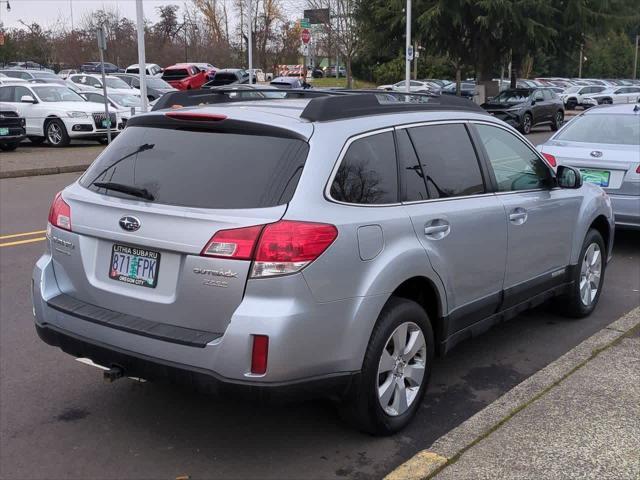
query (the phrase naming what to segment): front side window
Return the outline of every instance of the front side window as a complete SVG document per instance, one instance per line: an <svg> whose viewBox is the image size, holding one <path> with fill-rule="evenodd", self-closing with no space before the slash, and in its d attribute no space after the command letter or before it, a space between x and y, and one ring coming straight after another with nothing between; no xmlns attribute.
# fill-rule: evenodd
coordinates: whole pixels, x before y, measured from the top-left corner
<svg viewBox="0 0 640 480"><path fill-rule="evenodd" d="M396 203L398 199L397 190L397 170L394 140L392 132L386 132L358 139L351 143L342 161L331 186L331 197L338 201L357 204L383 204Z"/></svg>
<svg viewBox="0 0 640 480"><path fill-rule="evenodd" d="M0 101L3 102L14 102L14 91L15 87L11 86L3 86L5 87L0 87Z"/></svg>
<svg viewBox="0 0 640 480"><path fill-rule="evenodd" d="M465 126L461 124L445 124L410 128L409 133L418 156L425 176L429 198L434 199L472 195L485 193L485 187L476 154Z"/></svg>
<svg viewBox="0 0 640 480"><path fill-rule="evenodd" d="M486 152L497 182L498 191L503 192L546 188L549 184L551 176L549 169L533 150L519 139L507 131L497 127L486 125L476 125L478 134Z"/></svg>
<svg viewBox="0 0 640 480"><path fill-rule="evenodd" d="M14 92L14 97L13 101L16 102L21 102L21 100L23 96L29 96L33 97L33 95L31 91L25 87L20 86L16 86Z"/></svg>

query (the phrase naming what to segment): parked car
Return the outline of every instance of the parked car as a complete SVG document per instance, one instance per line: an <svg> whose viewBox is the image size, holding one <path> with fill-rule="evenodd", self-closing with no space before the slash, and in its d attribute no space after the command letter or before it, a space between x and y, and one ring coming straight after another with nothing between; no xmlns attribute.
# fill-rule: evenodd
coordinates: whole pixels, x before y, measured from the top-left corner
<svg viewBox="0 0 640 480"><path fill-rule="evenodd" d="M321 68L317 67L316 67L311 70L311 76L316 79L319 78L323 78L325 74L325 73Z"/></svg>
<svg viewBox="0 0 640 480"><path fill-rule="evenodd" d="M146 77L146 82L147 96L150 101L152 101L167 93L169 93L177 90L165 81L157 77ZM140 89L140 83L139 76L134 74L114 74L114 76L122 80L130 86L138 90Z"/></svg>
<svg viewBox="0 0 640 480"><path fill-rule="evenodd" d="M93 139L100 140L106 136L108 121L115 129L119 122L115 112L107 117L104 111L104 107L89 102L67 87L55 85L20 84L0 86L0 102L9 104L17 108L19 114L26 119L26 133L31 142L35 144L40 144L46 141L53 147L62 147L68 145L73 138Z"/></svg>
<svg viewBox="0 0 640 480"><path fill-rule="evenodd" d="M0 72L0 85L8 84L29 83L25 80L19 78L9 77Z"/></svg>
<svg viewBox="0 0 640 480"><path fill-rule="evenodd" d="M102 76L97 74L74 74L69 76L68 80L77 85L78 85L80 90L84 90L88 87L103 90ZM134 94L139 95L139 91L136 90L128 84L116 76L107 75L105 78L106 87L110 90L115 92L115 91L126 94Z"/></svg>
<svg viewBox="0 0 640 480"><path fill-rule="evenodd" d="M473 99L476 94L476 87L475 83L467 82L461 82L461 97L469 99ZM456 95L457 89L456 83L454 82L441 89L442 94L452 95Z"/></svg>
<svg viewBox="0 0 640 480"><path fill-rule="evenodd" d="M220 69L216 67L215 66L209 63L201 63L195 62L197 63L192 63L192 65L196 66L198 69L205 72L205 76L207 80L207 81L212 79L215 73L215 72Z"/></svg>
<svg viewBox="0 0 640 480"><path fill-rule="evenodd" d="M270 82L271 86L281 89L304 89L311 88L311 85L299 78L293 77L277 77Z"/></svg>
<svg viewBox="0 0 640 480"><path fill-rule="evenodd" d="M79 70L75 69L64 69L59 71L57 75L64 80L67 80L68 77L73 74L81 73Z"/></svg>
<svg viewBox="0 0 640 480"><path fill-rule="evenodd" d="M221 69L216 72L211 80L204 85L205 87L209 87L226 85L238 83L240 84L244 83L248 83L249 75L247 71L243 69Z"/></svg>
<svg viewBox="0 0 640 480"><path fill-rule="evenodd" d="M163 72L162 79L175 88L179 90L197 89L202 87L206 82L206 72L201 70L194 65L188 64L178 64L165 68Z"/></svg>
<svg viewBox="0 0 640 480"><path fill-rule="evenodd" d="M422 92L436 92L440 90L439 85L426 81L410 80L410 91L415 93ZM382 85L376 88L380 90L402 92L406 92L406 81L405 80L389 85Z"/></svg>
<svg viewBox="0 0 640 480"><path fill-rule="evenodd" d="M102 73L102 69L101 62L86 62L80 66L80 71L83 73ZM104 70L105 74L117 73L120 72L120 68L112 63L104 62Z"/></svg>
<svg viewBox="0 0 640 480"><path fill-rule="evenodd" d="M12 151L16 149L22 140L26 139L25 119L21 117L17 108L9 103L0 103L0 150L5 151Z"/></svg>
<svg viewBox="0 0 640 480"><path fill-rule="evenodd" d="M553 131L558 130L564 122L564 106L562 100L553 92L548 89L540 88L526 88L522 89L506 89L482 105L485 110L497 118L520 130L523 134L529 134L534 126L543 125L549 125Z"/></svg>
<svg viewBox="0 0 640 480"><path fill-rule="evenodd" d="M151 77L161 77L163 70L159 65L150 63L145 63L145 74ZM139 64L133 64L126 68L124 73L129 74L136 74L136 75L140 73Z"/></svg>
<svg viewBox="0 0 640 480"><path fill-rule="evenodd" d="M554 170L525 138L469 101L453 97L430 97L428 102L406 102L402 94L313 93L314 99L231 102L155 112L134 117L118 139L102 153L81 178L56 195L50 210L46 251L35 265L31 284L36 331L43 341L104 368L104 378L134 377L212 387L226 394L237 388L255 396L299 389L341 400L340 408L363 431L389 435L404 428L421 408L436 353L443 354L456 344L557 295L565 313L579 318L589 315L598 303L613 242L613 217L610 202L599 187L582 183L579 171L565 165Z"/></svg>
<svg viewBox="0 0 640 480"><path fill-rule="evenodd" d="M580 169L584 181L596 184L604 189L608 194L612 204L616 226L624 228L640 229L640 105L616 105L593 108L578 116L538 148L545 155L552 155L559 165L570 165Z"/></svg>
<svg viewBox="0 0 640 480"><path fill-rule="evenodd" d="M40 79L50 80L54 80L60 82L61 80L55 73L46 71L37 70L15 69L4 69L0 70L0 74L1 73L8 77L20 79L28 81L32 81Z"/></svg>
<svg viewBox="0 0 640 480"><path fill-rule="evenodd" d="M118 117L122 122L117 126L120 130L125 127L129 119L142 111L141 99L140 95L126 94L114 92L108 90L107 95L109 102L110 109L117 111ZM100 103L98 104L104 105L104 97L103 93L95 90L91 90L78 92L78 93L89 102Z"/></svg>
<svg viewBox="0 0 640 480"><path fill-rule="evenodd" d="M600 92L583 96L583 106L588 107L604 104L635 103L640 103L640 86L627 86L623 87L608 88Z"/></svg>
<svg viewBox="0 0 640 480"><path fill-rule="evenodd" d="M573 86L564 90L559 96L565 105L566 109L572 110L579 106L583 106L583 96L586 95L597 93L604 91L607 88L603 86Z"/></svg>
<svg viewBox="0 0 640 480"><path fill-rule="evenodd" d="M30 83L41 84L53 84L65 86L67 85L65 80L62 79L58 77L56 78L38 78L31 80L27 81Z"/></svg>
<svg viewBox="0 0 640 480"><path fill-rule="evenodd" d="M332 65L325 68L325 77L336 77L336 65ZM341 77L346 77L346 69L344 66L340 66L339 68L338 66L338 76Z"/></svg>
<svg viewBox="0 0 640 480"><path fill-rule="evenodd" d="M52 70L36 62L30 61L13 61L6 64L6 67L11 69L13 68L17 68L33 70L39 70L43 71L54 72Z"/></svg>

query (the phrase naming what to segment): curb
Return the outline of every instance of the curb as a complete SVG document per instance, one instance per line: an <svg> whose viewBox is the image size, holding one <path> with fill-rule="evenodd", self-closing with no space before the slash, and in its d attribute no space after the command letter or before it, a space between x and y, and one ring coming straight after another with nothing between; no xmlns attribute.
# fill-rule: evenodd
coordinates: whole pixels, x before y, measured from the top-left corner
<svg viewBox="0 0 640 480"><path fill-rule="evenodd" d="M79 172L83 172L88 168L90 164L83 164L81 165L69 165L57 167L43 167L28 169L0 171L0 179L24 177L46 175L50 175L64 173Z"/></svg>
<svg viewBox="0 0 640 480"><path fill-rule="evenodd" d="M631 330L640 325L640 307L636 307L625 315L602 329L556 360L519 384L479 412L434 442L431 447L418 453L386 476L384 480L407 480L430 479L448 465L453 463L467 450L489 435L517 413L525 408L590 360L601 351L605 350Z"/></svg>

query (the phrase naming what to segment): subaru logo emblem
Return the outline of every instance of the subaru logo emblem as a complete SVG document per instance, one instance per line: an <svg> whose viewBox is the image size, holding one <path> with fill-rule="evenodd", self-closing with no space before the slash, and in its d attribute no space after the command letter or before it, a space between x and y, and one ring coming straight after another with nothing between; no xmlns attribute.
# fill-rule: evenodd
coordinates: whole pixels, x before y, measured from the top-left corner
<svg viewBox="0 0 640 480"><path fill-rule="evenodd" d="M592 151L590 154L591 156L595 158L599 158L602 157L603 153L600 151Z"/></svg>
<svg viewBox="0 0 640 480"><path fill-rule="evenodd" d="M124 216L119 220L119 224L123 230L130 231L130 232L135 231L139 229L141 225L141 223L139 219L133 216Z"/></svg>

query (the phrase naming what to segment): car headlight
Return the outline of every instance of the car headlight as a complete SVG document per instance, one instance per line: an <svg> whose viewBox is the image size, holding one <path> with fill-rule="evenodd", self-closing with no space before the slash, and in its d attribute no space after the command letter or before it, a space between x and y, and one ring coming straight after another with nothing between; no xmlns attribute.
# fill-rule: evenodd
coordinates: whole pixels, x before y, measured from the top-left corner
<svg viewBox="0 0 640 480"><path fill-rule="evenodd" d="M88 116L86 112L76 111L70 111L72 112L68 112L67 115L72 118L87 118Z"/></svg>

